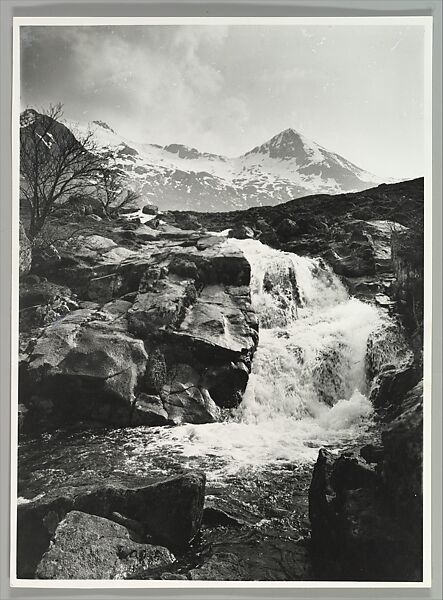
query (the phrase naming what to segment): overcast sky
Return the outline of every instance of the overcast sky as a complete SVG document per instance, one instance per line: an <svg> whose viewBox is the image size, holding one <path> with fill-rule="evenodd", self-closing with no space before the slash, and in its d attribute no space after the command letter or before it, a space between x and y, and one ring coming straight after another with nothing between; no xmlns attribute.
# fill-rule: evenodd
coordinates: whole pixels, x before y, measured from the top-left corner
<svg viewBox="0 0 443 600"><path fill-rule="evenodd" d="M39 108L59 101L63 103L66 119L81 121L104 120L119 133L133 140L159 144L182 143L206 151L236 156L262 143L283 129L292 127L328 149L335 151L373 173L394 177L414 177L424 175L423 138L423 29L419 26L246 26L242 25L158 26L21 27L22 70L21 105Z"/></svg>

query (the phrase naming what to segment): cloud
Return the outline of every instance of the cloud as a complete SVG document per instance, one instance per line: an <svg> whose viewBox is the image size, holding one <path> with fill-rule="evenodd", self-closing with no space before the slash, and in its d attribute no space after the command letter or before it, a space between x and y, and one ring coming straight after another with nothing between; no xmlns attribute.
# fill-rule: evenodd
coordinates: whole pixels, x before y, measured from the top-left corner
<svg viewBox="0 0 443 600"><path fill-rule="evenodd" d="M421 135L423 90L416 82L421 80L423 60L422 29L417 27L365 27L177 26L103 26L75 27L35 26L22 28L22 104L39 107L59 101L64 102L66 118L74 121L103 120L129 139L160 144L183 143L208 151L237 156L289 126L294 126L322 145L333 149L373 172L405 170L407 164L415 174L422 163ZM419 140L411 146L404 140ZM400 116L408 114L407 122Z"/></svg>
<svg viewBox="0 0 443 600"><path fill-rule="evenodd" d="M53 69L45 74L45 89L53 102L57 92L69 111L72 106L82 107L81 115L91 120L111 118L112 124L129 137L149 142L166 143L178 141L196 145L207 144L221 146L219 121L224 122L224 133L244 128L249 115L246 103L242 97L227 93L224 75L215 60L215 55L220 52L228 36L228 27L209 27L161 26L148 28L136 27L128 28L120 27L42 28L38 31L26 31L22 33L22 48L31 55L52 47L54 54L69 48L69 55L65 56L59 72ZM69 73L70 78L62 77L63 71Z"/></svg>

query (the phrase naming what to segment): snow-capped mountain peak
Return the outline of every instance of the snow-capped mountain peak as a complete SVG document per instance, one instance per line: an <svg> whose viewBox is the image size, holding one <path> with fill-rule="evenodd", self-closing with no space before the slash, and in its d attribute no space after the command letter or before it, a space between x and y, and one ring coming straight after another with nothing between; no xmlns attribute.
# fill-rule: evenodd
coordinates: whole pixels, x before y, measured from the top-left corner
<svg viewBox="0 0 443 600"><path fill-rule="evenodd" d="M324 160L327 151L315 142L310 140L299 132L292 128L289 128L273 136L270 140L246 153L246 156L257 154L266 155L273 159L286 160L296 160L299 165L310 163L318 163Z"/></svg>
<svg viewBox="0 0 443 600"><path fill-rule="evenodd" d="M304 151L304 145L302 135L292 128L288 128L272 137L272 138L263 144L254 148L250 151L246 153L246 155L255 154L267 154L270 158L285 159L298 158Z"/></svg>
<svg viewBox="0 0 443 600"><path fill-rule="evenodd" d="M232 158L199 150L190 146L174 143L164 146L158 144L134 142L113 129L105 121L97 120L89 124L66 124L76 136L91 130L94 134L97 146L107 153L112 150L118 164L128 175L128 184L141 195L140 204L153 203L163 210L221 211L243 209L255 206L274 205L299 197L320 193L335 194L366 189L387 181L363 170L343 157L324 148L291 127L280 132L267 141L238 157ZM23 114L21 120L24 126L40 115L31 109Z"/></svg>

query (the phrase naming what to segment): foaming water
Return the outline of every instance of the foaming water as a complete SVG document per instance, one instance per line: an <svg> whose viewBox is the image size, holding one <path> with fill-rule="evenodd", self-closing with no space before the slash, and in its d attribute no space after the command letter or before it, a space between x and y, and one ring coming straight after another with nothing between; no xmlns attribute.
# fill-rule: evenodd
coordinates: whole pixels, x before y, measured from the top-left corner
<svg viewBox="0 0 443 600"><path fill-rule="evenodd" d="M48 486L77 479L80 469L82 481L111 476L147 478L156 475L168 475L184 468L203 469L209 480L223 485L232 477L252 478L258 472L281 472L289 466L304 471L316 459L320 446L335 450L372 438L371 423L372 406L368 399L365 362L368 338L385 323L377 308L349 296L341 282L323 261L273 250L257 241L231 239L222 243L231 244L241 249L251 265L251 300L260 320L260 340L253 362L252 371L242 403L224 422L173 427L141 427L101 432L48 435L45 444L52 449L38 456L40 446L30 441L28 446L22 448L22 475L27 482L23 486L39 493ZM42 464L37 474L34 464ZM76 456L72 462L67 455Z"/></svg>
<svg viewBox="0 0 443 600"><path fill-rule="evenodd" d="M339 448L365 436L372 412L372 406L366 396L367 388L365 361L368 337L383 321L377 308L349 296L341 281L321 259L312 259L274 250L255 240L231 240L225 242L242 250L251 265L251 300L260 320L260 342L254 358L250 380L241 405L226 422L202 425L187 425L159 432L155 444L165 451L172 447L193 465L198 464L207 469L209 477L280 462L303 463L315 460L320 446Z"/></svg>

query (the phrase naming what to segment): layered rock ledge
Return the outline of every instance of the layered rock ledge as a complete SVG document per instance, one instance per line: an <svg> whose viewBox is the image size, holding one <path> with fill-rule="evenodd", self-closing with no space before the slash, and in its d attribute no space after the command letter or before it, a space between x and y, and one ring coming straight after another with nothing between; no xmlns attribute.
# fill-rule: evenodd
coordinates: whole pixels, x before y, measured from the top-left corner
<svg viewBox="0 0 443 600"><path fill-rule="evenodd" d="M194 232L172 231L148 243L135 232L136 240L127 248L119 237L117 241L94 234L67 246L45 265L51 281L32 273L21 285L21 305L27 320L20 365L20 400L23 429L49 429L71 423L127 425L165 425L212 422L220 419L222 409L238 406L246 387L253 357L258 341L258 320L252 308L249 288L250 266L241 251L228 245L219 237L202 237ZM48 298L47 287L65 302L54 304L54 297Z"/></svg>

